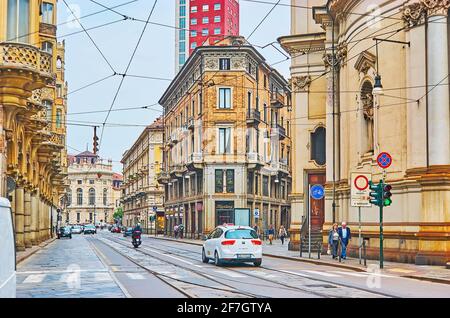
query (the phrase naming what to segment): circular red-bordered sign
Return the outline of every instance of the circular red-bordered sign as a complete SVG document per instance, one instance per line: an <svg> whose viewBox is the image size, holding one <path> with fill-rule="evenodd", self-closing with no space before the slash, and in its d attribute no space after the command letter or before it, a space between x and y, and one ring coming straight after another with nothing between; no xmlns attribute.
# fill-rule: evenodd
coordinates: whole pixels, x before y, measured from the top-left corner
<svg viewBox="0 0 450 318"><path fill-rule="evenodd" d="M355 187L360 191L362 191L368 188L369 184L369 181L367 177L363 175L360 175L355 178L354 183ZM361 186L360 184L361 181Z"/></svg>
<svg viewBox="0 0 450 318"><path fill-rule="evenodd" d="M380 167L385 169L391 166L391 165L393 161L392 157L389 153L385 152L383 152L379 154L377 158L377 162Z"/></svg>

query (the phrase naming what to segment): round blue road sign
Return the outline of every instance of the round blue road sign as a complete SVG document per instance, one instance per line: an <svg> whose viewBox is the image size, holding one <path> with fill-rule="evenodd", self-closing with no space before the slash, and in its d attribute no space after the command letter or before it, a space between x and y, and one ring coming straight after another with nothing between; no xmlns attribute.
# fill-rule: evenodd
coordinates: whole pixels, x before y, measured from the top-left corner
<svg viewBox="0 0 450 318"><path fill-rule="evenodd" d="M391 166L392 162L392 158L390 154L385 152L381 152L377 158L377 162L380 167L385 169Z"/></svg>
<svg viewBox="0 0 450 318"><path fill-rule="evenodd" d="M322 185L318 184L311 186L310 194L312 198L316 200L320 200L324 197L325 193L324 188Z"/></svg>

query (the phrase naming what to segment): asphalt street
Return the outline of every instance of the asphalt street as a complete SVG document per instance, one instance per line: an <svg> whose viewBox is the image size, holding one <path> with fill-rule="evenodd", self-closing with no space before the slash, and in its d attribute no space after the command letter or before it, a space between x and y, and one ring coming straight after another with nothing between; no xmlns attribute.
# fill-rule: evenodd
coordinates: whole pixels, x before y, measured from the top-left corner
<svg viewBox="0 0 450 318"><path fill-rule="evenodd" d="M331 298L350 297L354 298L405 297L450 297L450 285L427 282L381 274L376 271L359 272L328 266L269 257L264 257L262 266L258 268L251 265L229 265L217 267L212 263L207 264L201 263L201 246L146 237L143 238L143 244L136 250L131 244L131 239L105 231L100 231L95 235L73 235L73 239L57 240L22 263L18 266L17 297L69 297L120 298L124 297L143 298L177 298L181 297L204 298L249 298L283 297L288 298Z"/></svg>

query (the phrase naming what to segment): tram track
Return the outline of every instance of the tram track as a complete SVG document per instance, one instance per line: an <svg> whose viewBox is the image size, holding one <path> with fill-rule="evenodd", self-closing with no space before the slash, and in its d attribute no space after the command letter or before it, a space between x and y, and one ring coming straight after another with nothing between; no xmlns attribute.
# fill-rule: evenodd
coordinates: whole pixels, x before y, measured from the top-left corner
<svg viewBox="0 0 450 318"><path fill-rule="evenodd" d="M307 277L303 276L303 278L323 283L331 284L342 287L349 288L365 292L384 297L395 298L401 298L394 295L372 290L373 289L365 288L339 282L336 282L324 279ZM298 278L300 275L293 273L264 266L260 266L260 268L266 270ZM152 246L151 248L167 253L187 258L191 260L198 260L197 258L189 257L183 254L172 253L162 249L158 248ZM245 272L227 267L226 268L222 267L223 268L235 272L261 279L261 277ZM192 250L182 248L178 247L170 246L171 247L183 251L192 253ZM270 282L281 284L273 280L267 279L263 279ZM288 285L284 286L294 288L299 288L299 287Z"/></svg>
<svg viewBox="0 0 450 318"><path fill-rule="evenodd" d="M275 284L286 290L295 291L314 295L319 297L332 298L340 298L340 297L317 291L307 288L303 288L287 284L271 279L267 277L263 277L250 273L226 267L218 267L222 270L225 270L247 276L270 283ZM175 262L169 262L165 259L154 255L156 253L164 252L164 254L180 257L190 260L199 261L197 258L187 256L185 253L181 254L172 252L156 247L143 246L137 250L143 253L173 265L198 274L198 271L186 266L183 266ZM337 287L343 287L357 290L383 297L392 297L394 296L366 289L345 284L328 281L324 279L320 279L305 277L302 278L311 280L317 282L321 282L336 286ZM260 268L284 274L285 275L294 276L298 279L298 275L288 273L283 271L277 270L262 266ZM132 248L126 244L123 244L123 239L109 238L110 240L127 247ZM273 288L273 286L269 286L265 284L260 284L248 283L255 286ZM192 253L194 251L177 247L175 249L186 252ZM242 283L243 282L227 278L227 280L238 283ZM233 286L228 285L230 288L236 288ZM225 285L222 281L218 283ZM264 296L255 296L258 297L266 297ZM207 277L211 279L209 274ZM159 252L152 251L152 249ZM147 252L153 253L151 255ZM173 248L175 247L171 246L169 247Z"/></svg>
<svg viewBox="0 0 450 318"><path fill-rule="evenodd" d="M218 290L229 293L234 294L238 296L241 295L246 297L259 298L269 298L266 296L260 295L243 291L237 291L235 287L222 282L215 279L208 275L196 270L168 261L164 258L151 255L142 251L142 248L138 249L127 245L128 244L123 244L121 240L114 239L108 238L108 239L129 249L151 257L163 262L182 269L193 273L203 278L220 285L230 288L230 289L221 288L216 286L210 286L172 277L168 275L152 270L141 264L132 258L121 251L100 239L97 240L108 247L112 249L117 253L124 257L139 267L158 278L175 289L179 291L184 295L189 298L194 298L191 294L187 293L179 287L167 281L170 280L195 286L203 288L211 289L216 291Z"/></svg>

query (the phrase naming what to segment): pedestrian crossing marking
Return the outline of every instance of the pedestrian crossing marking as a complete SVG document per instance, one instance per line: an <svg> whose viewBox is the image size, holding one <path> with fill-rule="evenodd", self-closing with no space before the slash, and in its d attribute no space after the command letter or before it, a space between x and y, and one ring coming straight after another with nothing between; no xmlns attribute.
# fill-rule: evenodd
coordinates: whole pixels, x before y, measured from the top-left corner
<svg viewBox="0 0 450 318"><path fill-rule="evenodd" d="M269 278L276 278L279 276L271 274L266 274L268 273L257 271L253 271L255 272L251 272L254 274L262 277Z"/></svg>
<svg viewBox="0 0 450 318"><path fill-rule="evenodd" d="M368 273L356 273L352 272L338 271L332 271L333 273L346 275L350 276L359 277L367 277L368 275Z"/></svg>
<svg viewBox="0 0 450 318"><path fill-rule="evenodd" d="M94 278L94 280L98 282L103 281L111 281L112 279L112 278L109 273L95 273Z"/></svg>
<svg viewBox="0 0 450 318"><path fill-rule="evenodd" d="M234 278L243 278L248 276L241 274L229 271L219 270L214 270L214 272L228 276Z"/></svg>
<svg viewBox="0 0 450 318"><path fill-rule="evenodd" d="M313 274L319 275L327 277L339 277L339 275L334 274L326 272L317 271L309 270L303 270L308 273Z"/></svg>
<svg viewBox="0 0 450 318"><path fill-rule="evenodd" d="M137 280L141 280L145 279L143 275L138 273L128 273L126 274L130 279Z"/></svg>
<svg viewBox="0 0 450 318"><path fill-rule="evenodd" d="M33 275L29 275L23 282L24 284L35 283L41 283L44 279L46 276L46 274L35 274Z"/></svg>

